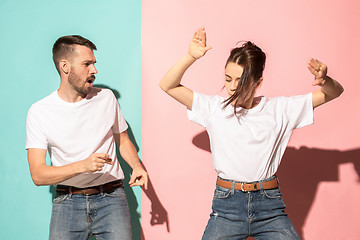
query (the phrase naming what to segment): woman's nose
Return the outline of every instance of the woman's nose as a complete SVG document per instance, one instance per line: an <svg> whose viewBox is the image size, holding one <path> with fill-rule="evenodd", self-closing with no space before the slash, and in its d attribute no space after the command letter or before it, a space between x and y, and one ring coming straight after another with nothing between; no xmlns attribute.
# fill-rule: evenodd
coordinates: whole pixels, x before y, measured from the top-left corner
<svg viewBox="0 0 360 240"><path fill-rule="evenodd" d="M238 81L234 80L231 82L231 89L235 90L237 87Z"/></svg>

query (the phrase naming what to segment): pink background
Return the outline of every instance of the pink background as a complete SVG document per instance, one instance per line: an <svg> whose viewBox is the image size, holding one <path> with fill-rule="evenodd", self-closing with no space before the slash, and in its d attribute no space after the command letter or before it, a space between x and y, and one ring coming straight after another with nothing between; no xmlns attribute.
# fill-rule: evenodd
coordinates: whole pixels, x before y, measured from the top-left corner
<svg viewBox="0 0 360 240"><path fill-rule="evenodd" d="M317 89L310 85L313 77L306 68L308 58L316 57L329 66L328 74L341 82L345 89L344 94L338 99L315 110L315 124L296 131L291 140L279 171L280 182L288 212L298 232L303 239L360 239L360 231L358 227L360 209L359 205L360 195L359 189L360 157L359 129L360 115L357 97L360 85L358 77L360 30L360 3L354 0L334 1L317 0L307 1L254 1L232 0L221 1L187 0L142 0L142 159L150 175L152 185L142 198L142 230L144 239L200 239L211 211L211 203L216 177L208 147L208 140L203 128L188 120L185 108L160 90L158 82L170 67L185 54L193 32L200 26L205 25L209 43L213 48L205 57L194 64L185 75L183 83L193 90L208 94L223 94L224 64L231 48L240 40L251 40L261 47L267 55L267 63L264 74L264 82L258 94L269 96L303 94Z"/></svg>

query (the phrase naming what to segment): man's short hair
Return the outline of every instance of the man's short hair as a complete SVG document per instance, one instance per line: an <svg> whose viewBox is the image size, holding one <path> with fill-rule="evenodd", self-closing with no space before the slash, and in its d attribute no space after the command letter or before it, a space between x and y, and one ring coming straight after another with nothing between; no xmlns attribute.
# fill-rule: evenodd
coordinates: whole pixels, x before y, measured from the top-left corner
<svg viewBox="0 0 360 240"><path fill-rule="evenodd" d="M70 60L74 51L74 45L80 45L85 46L91 49L92 50L97 50L97 49L94 43L93 43L89 40L81 36L77 35L68 35L70 36L65 36L61 37L54 43L52 51L53 55L53 60L57 70L60 75L59 62L62 59L66 59Z"/></svg>

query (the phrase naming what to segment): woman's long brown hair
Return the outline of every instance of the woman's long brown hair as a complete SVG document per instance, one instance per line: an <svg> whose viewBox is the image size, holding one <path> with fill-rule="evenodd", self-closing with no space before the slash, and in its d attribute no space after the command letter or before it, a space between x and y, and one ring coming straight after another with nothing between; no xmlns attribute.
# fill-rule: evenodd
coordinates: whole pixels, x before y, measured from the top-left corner
<svg viewBox="0 0 360 240"><path fill-rule="evenodd" d="M265 66L266 56L264 52L257 46L251 42L247 41L240 47L234 48L231 52L225 66L225 68L230 61L239 65L243 68L243 72L239 80L239 82L233 94L223 102L225 103L224 108L230 104L235 100L234 109L234 115L239 117L244 113L244 109L237 110L237 106L242 106L245 101L249 99L254 92L254 87L258 86L258 82L262 77L263 71Z"/></svg>

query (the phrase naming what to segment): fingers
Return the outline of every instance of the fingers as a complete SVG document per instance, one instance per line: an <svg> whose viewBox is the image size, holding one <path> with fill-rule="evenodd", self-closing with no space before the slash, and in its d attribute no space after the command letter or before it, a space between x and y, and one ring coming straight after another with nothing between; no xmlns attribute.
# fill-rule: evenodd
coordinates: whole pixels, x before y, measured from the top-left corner
<svg viewBox="0 0 360 240"><path fill-rule="evenodd" d="M95 156L99 158L106 159L108 159L110 157L109 154L105 153L94 153Z"/></svg>
<svg viewBox="0 0 360 240"><path fill-rule="evenodd" d="M203 46L206 46L206 36L205 27L200 27L200 28L196 30L193 36L193 40L197 43Z"/></svg>
<svg viewBox="0 0 360 240"><path fill-rule="evenodd" d="M325 82L326 81L322 78L319 78L315 79L312 83L313 86L318 86L316 85L322 86Z"/></svg>
<svg viewBox="0 0 360 240"><path fill-rule="evenodd" d="M205 27L200 27L202 28L197 29L194 34L189 47L188 54L196 60L204 56L205 55L207 51L211 49L211 47L207 45L206 40L207 42Z"/></svg>
<svg viewBox="0 0 360 240"><path fill-rule="evenodd" d="M326 76L327 72L327 66L318 60L313 58L310 58L308 62L308 68L315 77L316 78L324 78Z"/></svg>
<svg viewBox="0 0 360 240"><path fill-rule="evenodd" d="M135 170L131 176L129 183L130 187L137 186L144 186L145 190L149 189L148 188L148 176L145 170L135 172Z"/></svg>
<svg viewBox="0 0 360 240"><path fill-rule="evenodd" d="M199 34L198 35L199 40L204 43L206 44L206 36L205 27L202 27L198 29Z"/></svg>
<svg viewBox="0 0 360 240"><path fill-rule="evenodd" d="M315 76L319 73L318 72L316 69L316 67L315 69L312 65L311 66L309 62L308 64L308 68L313 75Z"/></svg>
<svg viewBox="0 0 360 240"><path fill-rule="evenodd" d="M130 187L139 186L144 186L144 187L147 191L147 184L145 184L145 179L142 177L134 177L133 179L129 181L129 183Z"/></svg>
<svg viewBox="0 0 360 240"><path fill-rule="evenodd" d="M320 68L321 64L321 62L316 59L312 58L310 58L308 62L308 65L314 69L317 70Z"/></svg>
<svg viewBox="0 0 360 240"><path fill-rule="evenodd" d="M110 158L109 154L105 153L95 153L91 155L86 159L84 163L87 170L85 171L90 172L102 171L105 164L113 164L113 160L114 159Z"/></svg>
<svg viewBox="0 0 360 240"><path fill-rule="evenodd" d="M95 154L98 159L105 160L103 161L107 164L112 164L113 160L112 162L112 158L110 158L109 154L105 153L95 153Z"/></svg>
<svg viewBox="0 0 360 240"><path fill-rule="evenodd" d="M130 187L139 186L144 186L145 190L146 188L145 189L145 184L144 180L140 179L135 179L135 182L130 184Z"/></svg>

